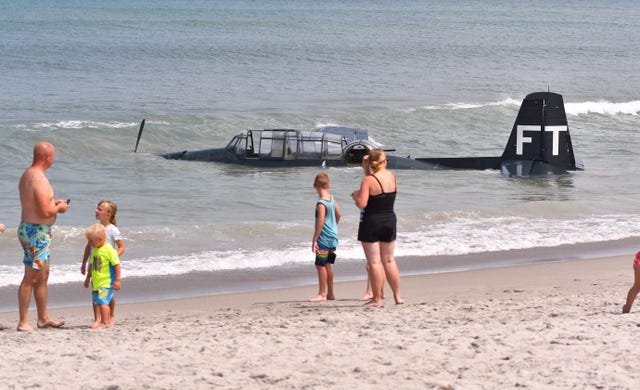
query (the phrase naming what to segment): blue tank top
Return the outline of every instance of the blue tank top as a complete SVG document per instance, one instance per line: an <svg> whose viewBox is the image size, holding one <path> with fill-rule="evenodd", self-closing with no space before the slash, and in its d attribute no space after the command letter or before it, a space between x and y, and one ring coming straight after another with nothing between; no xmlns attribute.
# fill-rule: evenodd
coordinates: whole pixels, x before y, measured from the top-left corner
<svg viewBox="0 0 640 390"><path fill-rule="evenodd" d="M338 226L335 214L335 203L332 196L330 200L318 199L317 204L322 204L326 209L324 224L317 242L318 246L322 249L336 249L338 245ZM316 211L315 219L317 225L317 209Z"/></svg>

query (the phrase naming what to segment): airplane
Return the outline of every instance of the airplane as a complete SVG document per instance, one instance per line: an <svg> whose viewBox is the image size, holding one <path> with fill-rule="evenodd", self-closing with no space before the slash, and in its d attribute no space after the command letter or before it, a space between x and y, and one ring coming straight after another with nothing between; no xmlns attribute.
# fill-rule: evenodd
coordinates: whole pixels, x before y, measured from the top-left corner
<svg viewBox="0 0 640 390"><path fill-rule="evenodd" d="M504 176L533 176L549 174L565 174L569 171L584 170L584 164L574 156L562 95L550 92L536 92L526 96L521 105L503 155L495 157L467 157L423 158L401 157L387 153L387 166L391 169L441 170L448 169L500 170ZM233 137L226 147L166 153L159 155L167 159L216 162L245 165L254 167L347 166L360 165L363 156L381 145L369 138L367 130L335 126L329 126L309 131L278 129L248 130ZM145 120L142 120L134 152L137 151Z"/></svg>
<svg viewBox="0 0 640 390"><path fill-rule="evenodd" d="M562 96L556 93L548 92L537 92L526 95L521 105L508 141L503 153L500 157L435 158L415 158L417 160L434 164L438 167L452 169L495 169L500 170L504 176L531 176L549 174L565 174L569 171L584 170L584 165L581 159L577 158L574 153Z"/></svg>

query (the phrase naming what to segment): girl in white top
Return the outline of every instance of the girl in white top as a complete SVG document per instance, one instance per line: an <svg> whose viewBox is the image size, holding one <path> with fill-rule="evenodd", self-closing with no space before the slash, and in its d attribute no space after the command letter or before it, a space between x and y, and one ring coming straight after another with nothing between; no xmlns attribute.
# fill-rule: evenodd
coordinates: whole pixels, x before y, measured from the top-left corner
<svg viewBox="0 0 640 390"><path fill-rule="evenodd" d="M106 231L107 241L117 252L119 257L124 253L125 249L122 236L116 224L117 205L113 202L109 200L100 200L97 205L95 212L95 217L101 224L105 226ZM90 243L87 242L83 257L81 269L82 274L85 275L87 271L87 261L92 249ZM110 301L111 321L111 326L115 325L115 297Z"/></svg>

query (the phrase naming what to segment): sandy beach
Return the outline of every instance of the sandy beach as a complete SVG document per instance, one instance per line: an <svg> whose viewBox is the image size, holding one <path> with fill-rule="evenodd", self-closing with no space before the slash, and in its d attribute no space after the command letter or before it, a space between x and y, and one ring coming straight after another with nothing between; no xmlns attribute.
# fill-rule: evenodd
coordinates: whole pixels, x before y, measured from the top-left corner
<svg viewBox="0 0 640 390"><path fill-rule="evenodd" d="M148 388L379 388L383 387L453 389L494 388L639 388L640 374L631 363L637 355L633 337L639 332L637 307L627 316L619 312L632 279L631 255L409 277L401 281L407 304L397 307L389 298L382 309L364 308L358 300L363 287L361 282L339 283L336 301L312 304L305 300L315 292L315 286L144 303L119 305L117 327L101 331L89 331L90 311L88 307L52 309L54 315L67 321L65 328L20 333L15 330L17 313L1 313L2 332L0 382L8 389L39 388L127 389Z"/></svg>

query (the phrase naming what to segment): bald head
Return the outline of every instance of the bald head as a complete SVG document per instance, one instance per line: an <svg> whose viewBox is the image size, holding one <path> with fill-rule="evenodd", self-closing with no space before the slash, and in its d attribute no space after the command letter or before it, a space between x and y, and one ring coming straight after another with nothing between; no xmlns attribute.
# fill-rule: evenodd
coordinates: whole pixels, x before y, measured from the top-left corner
<svg viewBox="0 0 640 390"><path fill-rule="evenodd" d="M42 141L37 143L34 147L33 154L33 165L40 164L51 165L53 162L55 151L54 146L50 143Z"/></svg>

